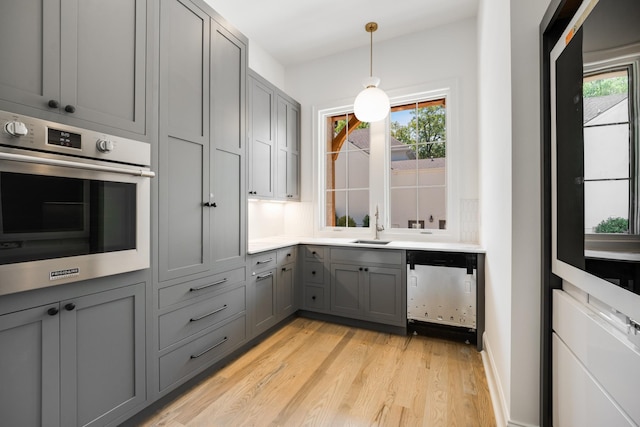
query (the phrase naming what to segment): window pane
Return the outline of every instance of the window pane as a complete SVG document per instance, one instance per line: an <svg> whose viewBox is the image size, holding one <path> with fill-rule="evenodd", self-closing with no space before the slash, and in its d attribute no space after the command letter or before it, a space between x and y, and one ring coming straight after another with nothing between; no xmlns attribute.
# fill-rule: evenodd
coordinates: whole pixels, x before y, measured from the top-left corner
<svg viewBox="0 0 640 427"><path fill-rule="evenodd" d="M418 173L418 186L444 186L446 183L446 179L445 158L436 158L434 159L422 159L418 161L419 170Z"/></svg>
<svg viewBox="0 0 640 427"><path fill-rule="evenodd" d="M416 192L415 188L406 189L400 188L390 190L390 216L391 228L409 228L409 221L413 221L414 224L419 219L417 215L417 207Z"/></svg>
<svg viewBox="0 0 640 427"><path fill-rule="evenodd" d="M585 182L584 186L585 196L585 233L591 233L595 232L594 228L600 223L610 218L622 218L628 220L629 210L629 180L617 180L615 181L599 181Z"/></svg>
<svg viewBox="0 0 640 427"><path fill-rule="evenodd" d="M584 129L584 179L590 179L623 178L629 178L629 128L627 124L590 127Z"/></svg>
<svg viewBox="0 0 640 427"><path fill-rule="evenodd" d="M348 185L350 189L365 189L369 187L369 154L364 151L360 150L358 151L352 151L348 152Z"/></svg>
<svg viewBox="0 0 640 427"><path fill-rule="evenodd" d="M326 157L326 189L346 189L347 186L346 173L347 164L346 159L346 153L329 153ZM337 158L333 159L335 155Z"/></svg>
<svg viewBox="0 0 640 427"><path fill-rule="evenodd" d="M356 226L361 228L366 220L364 216L368 215L369 203L369 190L352 190L348 192L348 207L349 205L348 214L349 220L347 224L350 227Z"/></svg>
<svg viewBox="0 0 640 427"><path fill-rule="evenodd" d="M437 187L433 188L422 188L418 189L418 218L424 220L425 228L432 229L446 229L446 196L444 187Z"/></svg>
<svg viewBox="0 0 640 427"><path fill-rule="evenodd" d="M336 222L339 217L346 215L347 200L345 191L326 191L326 216L325 220L327 226L337 226Z"/></svg>

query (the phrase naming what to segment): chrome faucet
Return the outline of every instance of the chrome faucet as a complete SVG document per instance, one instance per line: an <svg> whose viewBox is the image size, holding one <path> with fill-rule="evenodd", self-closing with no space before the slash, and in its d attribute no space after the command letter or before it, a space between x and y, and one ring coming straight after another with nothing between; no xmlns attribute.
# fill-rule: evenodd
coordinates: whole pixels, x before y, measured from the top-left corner
<svg viewBox="0 0 640 427"><path fill-rule="evenodd" d="M379 214L378 207L376 204L376 208L375 217L376 218L375 225L375 240L379 240L379 232L383 231L384 229L385 228L381 225L379 225Z"/></svg>

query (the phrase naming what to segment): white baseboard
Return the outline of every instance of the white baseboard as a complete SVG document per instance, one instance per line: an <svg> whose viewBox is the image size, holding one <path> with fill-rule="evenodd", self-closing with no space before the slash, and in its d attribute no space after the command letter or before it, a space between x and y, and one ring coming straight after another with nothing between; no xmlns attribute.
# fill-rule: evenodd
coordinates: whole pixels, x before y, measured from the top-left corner
<svg viewBox="0 0 640 427"><path fill-rule="evenodd" d="M481 354L488 385L493 407L497 427L508 427L507 420L509 419L508 408L501 385L497 380L497 372L489 341L485 332L482 337L483 341L483 350Z"/></svg>
<svg viewBox="0 0 640 427"><path fill-rule="evenodd" d="M503 388L497 379L497 370L489 341L485 332L482 337L483 341L483 350L481 353L485 372L492 402L497 427L539 427L533 425L520 423L509 419L509 408L506 401Z"/></svg>

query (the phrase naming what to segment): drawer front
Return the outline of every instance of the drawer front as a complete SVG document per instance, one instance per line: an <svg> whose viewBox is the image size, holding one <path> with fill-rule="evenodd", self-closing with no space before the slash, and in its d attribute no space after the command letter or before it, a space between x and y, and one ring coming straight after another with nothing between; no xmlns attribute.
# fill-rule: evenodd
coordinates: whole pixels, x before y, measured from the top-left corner
<svg viewBox="0 0 640 427"><path fill-rule="evenodd" d="M323 260L325 257L325 249L327 249L323 246L306 245L304 247L305 259L312 259Z"/></svg>
<svg viewBox="0 0 640 427"><path fill-rule="evenodd" d="M382 264L401 265L402 261L402 252L399 250L364 250L340 248L331 248L331 262L365 263Z"/></svg>
<svg viewBox="0 0 640 427"><path fill-rule="evenodd" d="M246 269L242 267L237 269L217 274L213 276L198 280L179 284L160 289L158 292L159 296L159 308L163 308L179 302L186 301L196 297L201 298L213 293L224 286L242 282L246 280Z"/></svg>
<svg viewBox="0 0 640 427"><path fill-rule="evenodd" d="M304 293L304 303L303 305L305 309L314 310L325 310L324 293L324 289L320 287L312 286L306 286Z"/></svg>
<svg viewBox="0 0 640 427"><path fill-rule="evenodd" d="M296 261L297 255L297 246L293 246L291 247L283 248L277 251L277 261L279 265L291 263Z"/></svg>
<svg viewBox="0 0 640 427"><path fill-rule="evenodd" d="M246 310L246 286L241 286L221 294L168 313L164 314L159 317L159 339L160 349L162 349L226 319L236 314Z"/></svg>
<svg viewBox="0 0 640 427"><path fill-rule="evenodd" d="M311 261L306 261L304 265L304 282L309 283L324 284L324 263Z"/></svg>
<svg viewBox="0 0 640 427"><path fill-rule="evenodd" d="M273 268L277 265L277 255L276 251L267 252L253 255L252 254L250 261L250 268L252 273L256 271L260 271L268 269Z"/></svg>
<svg viewBox="0 0 640 427"><path fill-rule="evenodd" d="M160 391L173 384L192 375L219 360L240 345L245 339L246 321L244 315L235 320L159 358L160 378Z"/></svg>

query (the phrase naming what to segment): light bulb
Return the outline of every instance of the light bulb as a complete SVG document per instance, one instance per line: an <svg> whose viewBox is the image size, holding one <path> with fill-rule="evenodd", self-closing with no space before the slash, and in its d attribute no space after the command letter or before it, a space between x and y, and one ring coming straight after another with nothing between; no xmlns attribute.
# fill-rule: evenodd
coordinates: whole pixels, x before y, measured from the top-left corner
<svg viewBox="0 0 640 427"><path fill-rule="evenodd" d="M390 102L386 93L382 90L374 86L369 86L360 92L356 98L354 104L354 115L362 122L376 122L385 118L388 114L390 110Z"/></svg>

